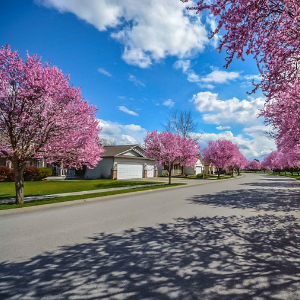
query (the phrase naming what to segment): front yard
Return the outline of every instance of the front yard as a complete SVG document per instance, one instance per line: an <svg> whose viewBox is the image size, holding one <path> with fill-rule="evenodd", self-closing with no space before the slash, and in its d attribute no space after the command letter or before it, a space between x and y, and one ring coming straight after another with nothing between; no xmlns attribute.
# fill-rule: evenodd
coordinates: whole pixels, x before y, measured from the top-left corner
<svg viewBox="0 0 300 300"><path fill-rule="evenodd" d="M32 196L54 194L73 192L87 191L94 190L111 188L126 187L151 184L160 182L147 181L127 180L118 181L114 180L71 180L69 181L65 180L60 181L29 181L24 183L24 196ZM15 187L14 182L0 182L0 199L3 199L15 197Z"/></svg>

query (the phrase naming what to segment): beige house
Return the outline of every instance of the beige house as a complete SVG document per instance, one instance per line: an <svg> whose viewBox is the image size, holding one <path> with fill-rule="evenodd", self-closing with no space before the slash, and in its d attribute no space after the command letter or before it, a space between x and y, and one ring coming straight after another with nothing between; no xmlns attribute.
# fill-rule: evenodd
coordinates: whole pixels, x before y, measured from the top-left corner
<svg viewBox="0 0 300 300"><path fill-rule="evenodd" d="M188 175L196 175L205 171L205 166L203 162L202 158L199 154L197 161L194 166L184 166L183 169L183 174ZM171 176L178 176L182 174L182 166L178 165L180 164L175 164L172 169L171 174ZM158 167L158 174L160 175L164 174L168 174L168 171L166 166L162 166Z"/></svg>
<svg viewBox="0 0 300 300"><path fill-rule="evenodd" d="M102 160L92 169L87 168L84 177L86 179L108 179L112 178L123 179L142 178L157 177L157 169L154 160L149 158L144 155L144 150L141 146L137 145L118 145L116 146L104 146L105 153L101 153Z"/></svg>

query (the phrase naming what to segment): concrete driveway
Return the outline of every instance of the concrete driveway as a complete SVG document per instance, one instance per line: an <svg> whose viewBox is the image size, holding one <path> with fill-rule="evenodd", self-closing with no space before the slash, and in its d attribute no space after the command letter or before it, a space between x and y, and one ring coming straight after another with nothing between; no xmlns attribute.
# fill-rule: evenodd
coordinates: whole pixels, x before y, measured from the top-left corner
<svg viewBox="0 0 300 300"><path fill-rule="evenodd" d="M0 215L0 299L178 299L224 300L251 299L259 300L282 299L300 299L300 227L299 223L300 193L299 182L287 178L255 174L247 174L241 178L185 187L114 197L105 200L50 207L41 207L25 212Z"/></svg>

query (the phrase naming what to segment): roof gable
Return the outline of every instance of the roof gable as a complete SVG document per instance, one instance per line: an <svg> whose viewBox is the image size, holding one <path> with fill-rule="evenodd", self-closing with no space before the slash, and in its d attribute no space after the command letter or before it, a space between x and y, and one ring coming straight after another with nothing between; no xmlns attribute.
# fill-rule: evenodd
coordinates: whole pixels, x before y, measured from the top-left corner
<svg viewBox="0 0 300 300"><path fill-rule="evenodd" d="M109 157L114 156L112 157L118 156L141 157L146 158L146 156L144 154L144 150L141 146L137 145L119 145L117 146L105 146L103 147L105 151L101 156L104 157Z"/></svg>

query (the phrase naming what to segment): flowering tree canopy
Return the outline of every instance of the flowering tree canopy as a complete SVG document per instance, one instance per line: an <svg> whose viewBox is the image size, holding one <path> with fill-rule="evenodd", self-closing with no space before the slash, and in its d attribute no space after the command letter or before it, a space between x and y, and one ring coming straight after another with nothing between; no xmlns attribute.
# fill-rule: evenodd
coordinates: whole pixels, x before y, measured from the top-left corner
<svg viewBox="0 0 300 300"><path fill-rule="evenodd" d="M280 172L285 169L286 170L290 170L291 172L296 171L299 173L300 163L300 157L298 153L292 151L284 152L277 150L273 151L265 157L262 163L263 166L272 170Z"/></svg>
<svg viewBox="0 0 300 300"><path fill-rule="evenodd" d="M300 54L300 28L299 24L300 16L300 2L295 0L213 0L199 0L196 7L187 8L198 12L207 11L218 19L218 26L212 33L212 37L224 30L224 34L217 50L222 51L225 47L227 55L226 69L236 56L244 61L244 54L253 56L256 60L261 77L261 82L255 84L254 92L260 87L267 98L265 106L260 115L266 117L266 123L271 125L279 149L285 152L293 151L300 154L299 92L300 82L299 70ZM185 3L190 0L180 0Z"/></svg>
<svg viewBox="0 0 300 300"><path fill-rule="evenodd" d="M240 176L240 170L244 168L247 165L248 161L246 157L242 154L240 152L236 152L235 156L232 158L228 166L227 167L231 172L232 170L232 177L233 175L233 171L236 171Z"/></svg>
<svg viewBox="0 0 300 300"><path fill-rule="evenodd" d="M171 132L166 131L159 133L156 131L149 131L147 135L144 140L145 146L145 155L149 157L154 159L157 164L166 166L168 171L169 177L169 185L171 182L171 172L174 164L178 164L182 166L192 166L196 163L198 155L201 149L197 142L196 142L190 138L187 138Z"/></svg>
<svg viewBox="0 0 300 300"><path fill-rule="evenodd" d="M188 9L196 10L197 13L207 10L219 19L218 26L212 33L213 36L219 33L222 28L226 31L220 42L218 49L220 51L225 47L227 55L225 67L228 67L235 55L244 61L244 54L251 55L255 58L262 77L262 82L256 88L260 87L269 97L276 91L288 89L287 83L297 78L299 74L299 62L300 54L299 39L300 29L299 25L300 13L300 1L290 0L215 0L199 0L196 7L188 7ZM187 3L190 0L180 0Z"/></svg>
<svg viewBox="0 0 300 300"><path fill-rule="evenodd" d="M274 133L274 137L276 138L276 142L279 150L284 150L284 152L293 151L300 153L300 128L299 117L300 111L299 98L299 94L300 82L294 82L293 86L291 86L289 91L281 91L277 92L271 100L267 102L264 108L260 114L265 117L265 122L273 127Z"/></svg>
<svg viewBox="0 0 300 300"><path fill-rule="evenodd" d="M80 167L84 164L88 166L96 165L100 158L100 154L103 150L98 137L99 130L96 118L96 108L83 100L80 89L69 86L69 76L65 76L58 68L47 63L42 63L37 55L27 56L25 61L18 55L17 51L11 51L10 46L0 48L0 156L5 157L11 161L15 172L16 194L16 203L23 203L23 171L27 162L34 158L57 164L64 164L71 167Z"/></svg>
<svg viewBox="0 0 300 300"><path fill-rule="evenodd" d="M247 165L244 167L248 170L255 171L255 172L259 170L260 170L261 166L260 162L256 160L251 160L253 161L249 161Z"/></svg>
<svg viewBox="0 0 300 300"><path fill-rule="evenodd" d="M227 140L219 140L215 141L209 141L208 146L204 149L203 154L203 159L206 164L210 164L214 165L217 169L218 173L218 179L222 170L222 169L230 165L233 158L239 154L239 150L238 146L232 143L231 141Z"/></svg>

